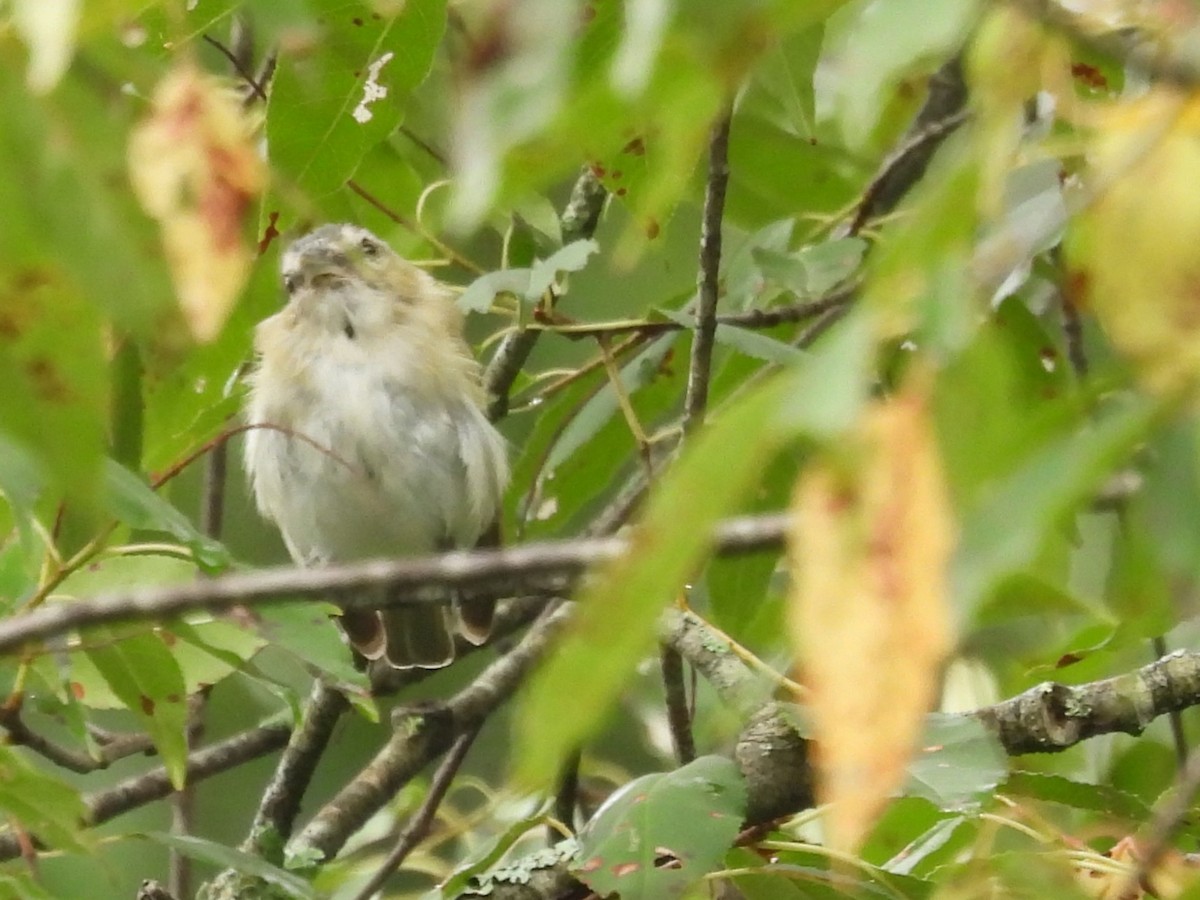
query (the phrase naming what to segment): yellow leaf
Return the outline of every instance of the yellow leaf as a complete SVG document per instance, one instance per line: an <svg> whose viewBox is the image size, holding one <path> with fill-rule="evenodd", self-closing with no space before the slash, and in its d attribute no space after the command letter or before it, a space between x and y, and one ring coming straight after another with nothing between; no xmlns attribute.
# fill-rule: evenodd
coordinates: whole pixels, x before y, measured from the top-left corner
<svg viewBox="0 0 1200 900"><path fill-rule="evenodd" d="M946 575L954 537L954 528L923 389L909 388L904 394L869 410L857 439L833 458L813 464L800 476L794 496L790 554L792 574L789 623L807 685L814 736L819 800L830 805L827 836L834 847L852 852L860 844L891 793L901 785L936 694L940 668L953 643L946 597Z"/></svg>
<svg viewBox="0 0 1200 900"><path fill-rule="evenodd" d="M254 253L243 237L243 225L253 200L265 182L264 166L254 146L254 127L235 94L214 78L186 65L169 74L155 92L152 115L136 129L130 140L129 161L132 185L143 207L161 223L163 245L183 314L194 337L202 341L212 340L219 332L249 274Z"/></svg>
<svg viewBox="0 0 1200 900"><path fill-rule="evenodd" d="M1130 359L1145 385L1164 394L1193 389L1200 375L1200 247L1195 240L1200 231L1200 194L1193 189L1200 177L1200 97L1188 97L1159 88L1137 100L1109 107L1097 119L1097 134L1090 156L1094 202L1086 209L1067 245L1072 266L1072 290L1077 303L1091 307L1115 346Z"/></svg>

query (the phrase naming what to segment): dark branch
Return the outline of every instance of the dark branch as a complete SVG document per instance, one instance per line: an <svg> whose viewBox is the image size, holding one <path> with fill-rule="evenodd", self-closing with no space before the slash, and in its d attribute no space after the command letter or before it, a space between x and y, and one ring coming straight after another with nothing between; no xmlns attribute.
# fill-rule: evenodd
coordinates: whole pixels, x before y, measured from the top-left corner
<svg viewBox="0 0 1200 900"><path fill-rule="evenodd" d="M465 601L536 593L563 594L587 568L614 559L628 550L627 538L614 536L531 543L509 548L457 551L411 559L371 561L309 569L288 566L227 575L180 584L97 596L84 603L51 603L0 623L0 653L11 653L77 628L104 623L163 620L198 608L220 613L236 606L253 606L305 597L336 597L341 605L376 608L407 603L448 603L452 589ZM783 538L787 517L779 514L733 518L720 523L714 532L714 553L725 556L779 548Z"/></svg>
<svg viewBox="0 0 1200 900"><path fill-rule="evenodd" d="M1131 674L1073 687L1047 683L996 705L965 714L979 719L995 732L1008 753L1057 752L1095 735L1119 732L1139 735L1154 718L1190 706L1200 705L1200 651L1178 651ZM721 700L747 719L733 754L746 779L748 791L747 825L752 827L806 809L813 801L806 742L799 736L785 710L770 697L774 686L750 671L728 645L726 639L693 613L667 610L662 621L662 640L679 652L712 686ZM518 886L499 879L490 882L492 900L567 900L580 885L570 875L566 861L529 868L525 859L518 867L528 882ZM1149 847L1164 846L1200 781L1200 755L1197 751L1189 761L1178 789L1179 802L1164 806L1147 838Z"/></svg>
<svg viewBox="0 0 1200 900"><path fill-rule="evenodd" d="M20 705L7 705L0 708L0 725L7 733L7 743L14 746L23 746L58 766L77 773L84 774L109 767L115 761L140 753L153 751L153 744L150 738L145 734L123 735L109 742L100 744L98 756L93 756L83 751L57 743L31 728L25 720Z"/></svg>
<svg viewBox="0 0 1200 900"><path fill-rule="evenodd" d="M696 309L696 326L692 343L689 374L684 405L684 427L686 433L703 424L708 398L708 391L716 329L716 311L720 290L720 264L722 248L722 225L729 174L728 149L731 114L727 110L713 126L709 146L708 173L703 210L699 251L698 302Z"/></svg>
<svg viewBox="0 0 1200 900"><path fill-rule="evenodd" d="M483 721L514 693L526 674L542 656L568 615L569 605L562 605L542 616L515 648L490 665L469 685L440 708L397 710L392 738L367 766L319 811L288 847L288 857L305 860L332 859L355 832L432 760L444 753L459 736L479 727Z"/></svg>
<svg viewBox="0 0 1200 900"><path fill-rule="evenodd" d="M1094 736L1113 733L1140 735L1152 720L1162 715L1200 704L1200 652L1178 651L1138 670L1109 679L1076 686L1047 682L1010 699L972 714L992 728L1010 754L1062 751Z"/></svg>
<svg viewBox="0 0 1200 900"><path fill-rule="evenodd" d="M279 749L287 742L291 729L287 724L268 724L250 730L190 754L186 767L188 783L193 784ZM171 795L175 791L165 768L159 767L149 772L129 778L110 789L84 796L86 810L82 822L83 826L96 826L123 813ZM21 856L21 840L15 833L0 834L0 862Z"/></svg>
<svg viewBox="0 0 1200 900"><path fill-rule="evenodd" d="M428 833L438 809L460 768L479 731L479 727L475 727L460 736L435 773L424 801L410 819L401 833L395 846L379 869L355 896L354 900L370 900Z"/></svg>
<svg viewBox="0 0 1200 900"><path fill-rule="evenodd" d="M668 723L677 759L682 765L690 762L696 758L695 742L692 732L692 720L684 678L684 669L682 657L673 647L663 646L660 651L660 666L665 694L665 701Z"/></svg>
<svg viewBox="0 0 1200 900"><path fill-rule="evenodd" d="M282 863L282 848L289 838L301 803L321 757L327 748L335 726L350 705L344 695L318 678L314 683L300 722L293 732L262 798L243 849L276 864Z"/></svg>
<svg viewBox="0 0 1200 900"><path fill-rule="evenodd" d="M486 411L489 419L496 422L508 413L509 396L513 383L526 363L538 339L538 330L523 328L509 333L501 342L484 374L484 383L487 399ZM585 168L575 183L569 200L560 217L563 245L579 239L590 238L594 233L608 193L589 168Z"/></svg>
<svg viewBox="0 0 1200 900"><path fill-rule="evenodd" d="M850 221L834 233L839 236L858 234L866 224L892 211L909 191L923 176L933 156L942 144L966 119L965 106L967 95L960 58L956 57L943 65L931 79L926 101L913 123L896 147L883 162L866 189Z"/></svg>

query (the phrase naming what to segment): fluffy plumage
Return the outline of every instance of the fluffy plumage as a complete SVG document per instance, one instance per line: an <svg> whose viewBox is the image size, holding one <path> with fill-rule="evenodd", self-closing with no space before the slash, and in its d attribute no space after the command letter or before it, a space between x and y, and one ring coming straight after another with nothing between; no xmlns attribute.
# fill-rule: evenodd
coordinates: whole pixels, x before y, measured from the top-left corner
<svg viewBox="0 0 1200 900"><path fill-rule="evenodd" d="M445 288L363 228L344 224L324 226L291 244L282 257L282 280L290 299L284 309L260 323L254 336L259 365L252 377L247 421L271 427L250 429L245 444L245 463L260 512L279 526L292 557L302 565L432 552L446 546L472 546L496 519L508 475L504 441L483 415L479 365L461 336L461 316ZM453 616L446 608L425 606L345 615L342 624L352 643L368 658L385 658L396 667L440 667L453 660L455 629L477 642L487 639L491 607Z"/></svg>

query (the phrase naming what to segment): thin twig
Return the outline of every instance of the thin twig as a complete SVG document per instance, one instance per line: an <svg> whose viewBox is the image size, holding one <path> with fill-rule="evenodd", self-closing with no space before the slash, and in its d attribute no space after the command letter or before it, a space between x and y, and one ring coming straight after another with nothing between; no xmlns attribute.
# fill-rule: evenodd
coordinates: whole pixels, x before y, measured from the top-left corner
<svg viewBox="0 0 1200 900"><path fill-rule="evenodd" d="M199 520L201 533L215 540L220 540L223 528L227 478L228 442L216 443L206 458L202 488ZM168 872L168 888L171 893L179 897L192 896L192 858L173 846L169 849ZM171 828L173 834L186 836L192 832L195 807L195 790L190 783L171 798L172 821ZM191 714L196 727L188 730L189 750L202 736L206 692L201 692Z"/></svg>
<svg viewBox="0 0 1200 900"><path fill-rule="evenodd" d="M843 307L851 301L859 288L855 285L840 287L821 298L764 309L757 308L736 313L720 314L715 317L715 324L748 329L769 329L784 324L797 323L813 319L833 309ZM667 319L653 320L630 319L614 321L589 323L532 323L525 327L529 330L547 331L571 337L634 334L649 337L685 330L691 327L687 322Z"/></svg>
<svg viewBox="0 0 1200 900"><path fill-rule="evenodd" d="M604 365L609 383L627 426L634 440L639 455L648 477L652 476L651 441L647 436L622 380L620 368L617 364L606 337L600 337L597 342L604 360Z"/></svg>
<svg viewBox="0 0 1200 900"><path fill-rule="evenodd" d="M893 150L886 157L869 183L850 218L834 231L834 238L857 234L869 223L893 211L912 187L923 177L932 158L944 141L964 122L967 93L961 57L956 56L947 62L931 77L925 102L912 123Z"/></svg>
<svg viewBox="0 0 1200 900"><path fill-rule="evenodd" d="M1186 765L1189 753L1180 710L1171 710L1168 715L1174 750L1179 771L1183 771ZM1155 660L1160 659L1167 655L1167 647L1166 640L1162 635L1151 638L1151 646Z"/></svg>
<svg viewBox="0 0 1200 900"><path fill-rule="evenodd" d="M565 759L559 771L554 803L554 814L558 823L574 832L575 826L575 814L578 801L579 773L582 755L581 750L576 748ZM554 846L562 837L558 827L552 823L547 825L547 841L549 846Z"/></svg>
<svg viewBox="0 0 1200 900"><path fill-rule="evenodd" d="M666 695L665 699L668 723L677 759L682 765L690 762L696 758L695 744L692 732L692 720L687 693L684 682L683 658L677 650L665 644L660 647L660 667Z"/></svg>
<svg viewBox="0 0 1200 900"><path fill-rule="evenodd" d="M728 150L732 111L727 108L712 127L709 144L708 169L698 256L698 301L695 309L696 325L692 340L689 370L684 402L683 433L689 436L703 424L707 407L717 323L717 306L720 295L723 215L729 175ZM664 644L660 649L660 670L664 685L667 718L676 754L681 764L695 759L695 745L686 687L683 659L676 649Z"/></svg>
<svg viewBox="0 0 1200 900"><path fill-rule="evenodd" d="M1070 364L1076 377L1082 379L1088 375L1089 367L1084 342L1082 319L1075 301L1065 289L1059 293L1063 332Z"/></svg>
<svg viewBox="0 0 1200 900"><path fill-rule="evenodd" d="M628 539L618 536L537 542L506 548L451 551L424 557L356 562L309 569L286 565L252 572L234 573L192 582L97 595L87 603L55 603L0 621L0 653L10 653L84 626L131 621L158 621L199 609L221 613L239 605L249 607L305 597L327 598L334 593L341 605L376 608L411 604L443 604L451 601L453 589L464 602L525 594L562 594L590 567L617 558L628 550ZM784 513L730 518L718 524L713 533L713 550L718 557L743 554L781 547L788 519Z"/></svg>
<svg viewBox="0 0 1200 900"><path fill-rule="evenodd" d="M94 757L82 751L57 743L31 728L24 719L20 705L6 704L0 708L0 726L6 730L6 742L11 745L24 747L58 766L77 773L84 774L107 768L115 761L153 749L153 744L147 735L135 735L133 740L101 746L98 757Z"/></svg>
<svg viewBox="0 0 1200 900"><path fill-rule="evenodd" d="M236 73L251 91L254 97L264 102L267 100L267 95L263 86L256 77L244 64L243 60L223 43L207 34L202 34L202 39L215 48L228 60Z"/></svg>
<svg viewBox="0 0 1200 900"><path fill-rule="evenodd" d="M708 399L708 390L717 322L716 311L720 290L720 265L722 246L722 222L729 175L728 150L731 113L727 110L713 126L709 146L708 175L704 202L700 241L698 286L699 298L696 310L696 327L692 345L690 366L684 406L684 428L687 433L703 424Z"/></svg>
<svg viewBox="0 0 1200 900"><path fill-rule="evenodd" d="M354 900L368 900L381 888L391 874L397 871L409 854L427 835L439 807L463 763L468 752L480 730L479 725L463 733L457 740L436 771L424 800L419 808L412 816L401 833L395 846L378 870L355 896Z"/></svg>
<svg viewBox="0 0 1200 900"><path fill-rule="evenodd" d="M410 219L393 209L355 180L350 178L345 185L353 192L391 220L424 239L446 258L465 270L477 275L483 274L482 268L427 231L417 222Z"/></svg>
<svg viewBox="0 0 1200 900"><path fill-rule="evenodd" d="M1139 852L1136 870L1130 874L1121 890L1114 893L1115 897L1132 897L1141 896L1140 886L1144 884L1166 852L1174 835L1191 811L1192 803L1200 789L1200 748L1196 748L1189 755L1178 776L1173 790L1157 804L1153 818L1143 831L1143 835L1137 844Z"/></svg>

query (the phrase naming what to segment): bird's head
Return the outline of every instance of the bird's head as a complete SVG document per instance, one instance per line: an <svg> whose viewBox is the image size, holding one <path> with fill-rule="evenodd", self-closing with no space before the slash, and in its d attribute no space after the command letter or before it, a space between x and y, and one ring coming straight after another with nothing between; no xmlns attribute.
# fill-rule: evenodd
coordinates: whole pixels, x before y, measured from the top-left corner
<svg viewBox="0 0 1200 900"><path fill-rule="evenodd" d="M282 283L291 307L298 319L344 332L351 337L406 322L443 322L450 327L455 311L445 289L425 272L402 258L385 242L366 229L352 224L328 224L296 240L284 252L281 265Z"/></svg>

